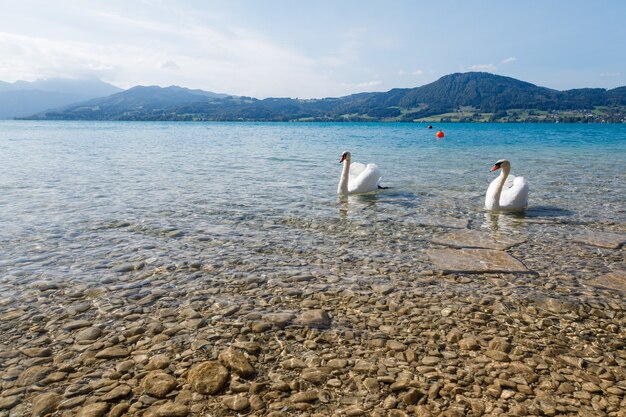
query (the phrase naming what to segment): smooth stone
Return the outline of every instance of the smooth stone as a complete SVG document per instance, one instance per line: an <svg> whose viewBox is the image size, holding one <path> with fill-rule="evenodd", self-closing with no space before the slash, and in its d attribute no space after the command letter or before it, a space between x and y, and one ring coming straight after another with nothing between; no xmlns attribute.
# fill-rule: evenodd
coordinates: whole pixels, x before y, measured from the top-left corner
<svg viewBox="0 0 626 417"><path fill-rule="evenodd" d="M326 381L330 374L328 370L321 368L307 368L302 371L301 377L305 380L314 384L320 384Z"/></svg>
<svg viewBox="0 0 626 417"><path fill-rule="evenodd" d="M428 366L437 364L440 362L440 358L432 356L426 356L422 358L422 364L423 364Z"/></svg>
<svg viewBox="0 0 626 417"><path fill-rule="evenodd" d="M509 355L501 351L495 350L486 350L485 353L486 356L497 361L504 362L508 362L511 360L510 359Z"/></svg>
<svg viewBox="0 0 626 417"><path fill-rule="evenodd" d="M74 320L69 322L68 322L62 326L63 329L67 331L71 331L86 327L88 327L92 326L92 322L85 320Z"/></svg>
<svg viewBox="0 0 626 417"><path fill-rule="evenodd" d="M225 406L231 410L236 411L241 411L246 409L250 407L250 403L248 399L241 395L230 395L223 397L222 402Z"/></svg>
<svg viewBox="0 0 626 417"><path fill-rule="evenodd" d="M505 273L529 273L530 271L519 261L505 252L496 250L484 249L429 249L426 252L437 269L445 273L494 273L498 272Z"/></svg>
<svg viewBox="0 0 626 417"><path fill-rule="evenodd" d="M308 390L310 391L298 392L290 396L289 400L294 403L303 402L312 402L316 401L319 397L319 395L318 391L314 390Z"/></svg>
<svg viewBox="0 0 626 417"><path fill-rule="evenodd" d="M328 361L326 365L330 368L335 369L343 369L347 367L349 362L345 359L340 359L336 358Z"/></svg>
<svg viewBox="0 0 626 417"><path fill-rule="evenodd" d="M467 337L459 340L458 341L459 349L464 350L470 350L472 351L480 349L480 345L475 337Z"/></svg>
<svg viewBox="0 0 626 417"><path fill-rule="evenodd" d="M156 370L168 368L170 364L170 360L168 356L164 354L159 354L152 357L146 367L147 370Z"/></svg>
<svg viewBox="0 0 626 417"><path fill-rule="evenodd" d="M165 398L168 393L175 389L178 384L176 379L172 376L160 370L156 370L148 373L143 379L141 383L141 387L146 394L159 398Z"/></svg>
<svg viewBox="0 0 626 417"><path fill-rule="evenodd" d="M96 402L85 406L78 412L77 417L103 417L108 409L108 404L103 402Z"/></svg>
<svg viewBox="0 0 626 417"><path fill-rule="evenodd" d="M34 417L44 416L51 413L55 412L57 408L63 397L56 393L50 392L39 395L33 402L32 415Z"/></svg>
<svg viewBox="0 0 626 417"><path fill-rule="evenodd" d="M131 388L127 385L123 384L118 386L102 396L101 399L104 401L111 401L120 399L125 397L131 392Z"/></svg>
<svg viewBox="0 0 626 417"><path fill-rule="evenodd" d="M283 312L281 313L270 313L263 316L263 320L276 326L282 328L286 327L295 317L294 313Z"/></svg>
<svg viewBox="0 0 626 417"><path fill-rule="evenodd" d="M307 365L301 359L295 358L291 358L281 362L282 367L287 370L300 369L307 368Z"/></svg>
<svg viewBox="0 0 626 417"><path fill-rule="evenodd" d="M29 357L48 357L52 355L52 352L50 348L26 348L22 350L23 354Z"/></svg>
<svg viewBox="0 0 626 417"><path fill-rule="evenodd" d="M206 361L195 366L191 369L188 375L188 381L193 390L201 394L206 394L211 395L220 391L227 381L229 374L228 370L223 366L217 362L213 361Z"/></svg>
<svg viewBox="0 0 626 417"><path fill-rule="evenodd" d="M298 324L306 327L313 328L327 329L331 327L331 319L329 315L325 310L319 309L313 309L304 311L299 315L295 321Z"/></svg>
<svg viewBox="0 0 626 417"><path fill-rule="evenodd" d="M450 232L442 236L438 236L431 239L432 243L458 248L476 248L500 250L505 250L522 243L526 241L526 237L521 237L515 238L508 236L495 236L491 233L475 231L475 230L466 229Z"/></svg>
<svg viewBox="0 0 626 417"><path fill-rule="evenodd" d="M603 232L593 231L590 231L572 236L572 241L602 248L615 249L619 249L626 241L626 234L620 233Z"/></svg>
<svg viewBox="0 0 626 417"><path fill-rule="evenodd" d="M14 395L16 396L12 396L4 397L0 398L0 410L7 410L12 408L16 405L20 403L22 397L19 395Z"/></svg>
<svg viewBox="0 0 626 417"><path fill-rule="evenodd" d="M239 375L243 377L248 377L253 375L255 371L244 354L240 351L236 349L230 348L220 353L219 358L220 361L234 372Z"/></svg>
<svg viewBox="0 0 626 417"><path fill-rule="evenodd" d="M121 417L130 407L130 405L126 402L122 402L112 407L107 417Z"/></svg>
<svg viewBox="0 0 626 417"><path fill-rule="evenodd" d="M16 381L16 385L20 387L29 386L37 383L45 378L52 370L52 368L44 366L34 366L27 369L20 374Z"/></svg>
<svg viewBox="0 0 626 417"><path fill-rule="evenodd" d="M80 341L90 341L95 340L102 336L103 332L99 327L91 326L93 327L88 327L81 330L74 336L75 340Z"/></svg>
<svg viewBox="0 0 626 417"><path fill-rule="evenodd" d="M272 325L268 322L260 321L261 322L256 322L251 325L251 330L255 333L262 333L267 331L271 329Z"/></svg>
<svg viewBox="0 0 626 417"><path fill-rule="evenodd" d="M113 346L104 349L96 354L95 358L102 359L111 359L124 358L129 356L129 351L125 348L118 346Z"/></svg>
<svg viewBox="0 0 626 417"><path fill-rule="evenodd" d="M596 286L607 288L624 292L626 292L626 271L614 271L601 276L591 280L589 284Z"/></svg>
<svg viewBox="0 0 626 417"><path fill-rule="evenodd" d="M172 402L171 401L164 404L159 407L156 413L158 417L186 417L189 413L189 407L183 404Z"/></svg>

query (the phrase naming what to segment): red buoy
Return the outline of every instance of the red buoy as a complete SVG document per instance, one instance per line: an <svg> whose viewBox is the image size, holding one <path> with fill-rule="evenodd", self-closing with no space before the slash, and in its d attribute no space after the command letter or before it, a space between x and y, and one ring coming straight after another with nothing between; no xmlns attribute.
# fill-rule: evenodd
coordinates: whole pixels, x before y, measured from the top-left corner
<svg viewBox="0 0 626 417"><path fill-rule="evenodd" d="M443 138L444 136L444 132L440 130L438 132L437 130L436 137L439 138Z"/></svg>

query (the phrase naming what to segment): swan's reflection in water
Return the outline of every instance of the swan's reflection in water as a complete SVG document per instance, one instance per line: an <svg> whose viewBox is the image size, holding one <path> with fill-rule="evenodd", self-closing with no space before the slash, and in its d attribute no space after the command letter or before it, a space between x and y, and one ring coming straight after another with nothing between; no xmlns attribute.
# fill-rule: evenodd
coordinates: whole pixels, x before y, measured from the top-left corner
<svg viewBox="0 0 626 417"><path fill-rule="evenodd" d="M489 211L484 213L484 220L482 227L486 228L497 236L504 234L509 234L518 232L522 230L524 226L523 220L525 217L525 212L493 212Z"/></svg>
<svg viewBox="0 0 626 417"><path fill-rule="evenodd" d="M379 199L378 195L375 193L365 193L363 194L356 194L338 197L339 207L339 213L341 218L347 218L350 212L355 213L366 209L370 209L375 206Z"/></svg>

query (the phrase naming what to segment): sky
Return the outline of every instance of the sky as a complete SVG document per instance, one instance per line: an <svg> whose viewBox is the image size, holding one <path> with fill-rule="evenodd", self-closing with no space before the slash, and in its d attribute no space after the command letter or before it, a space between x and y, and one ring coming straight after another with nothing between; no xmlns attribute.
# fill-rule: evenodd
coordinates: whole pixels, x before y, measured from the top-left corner
<svg viewBox="0 0 626 417"><path fill-rule="evenodd" d="M418 87L455 72L483 71L511 77L558 90L588 87L613 88L626 84L626 1L618 0L483 0L380 0L75 0L0 0L0 80L7 82L53 78L97 78L122 88L138 85L178 86L259 98L274 97L311 98L334 97L363 92Z"/></svg>

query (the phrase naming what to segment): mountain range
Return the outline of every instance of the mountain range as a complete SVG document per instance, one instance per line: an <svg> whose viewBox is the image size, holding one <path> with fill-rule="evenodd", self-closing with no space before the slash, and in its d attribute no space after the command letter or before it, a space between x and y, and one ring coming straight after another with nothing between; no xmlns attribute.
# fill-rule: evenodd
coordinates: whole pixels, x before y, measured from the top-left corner
<svg viewBox="0 0 626 417"><path fill-rule="evenodd" d="M173 86L164 88L139 86L104 97L96 98L34 114L28 119L59 120L162 120L185 121L203 120L214 121L429 121L593 121L626 122L626 87L611 89L589 88L560 91L539 86L512 78L481 72L449 74L432 83L416 88L393 89L386 92L361 93L337 98L307 99L277 98L260 99L222 94Z"/></svg>
<svg viewBox="0 0 626 417"><path fill-rule="evenodd" d="M103 97L123 91L122 89L95 79L74 80L66 79L48 79L31 82L19 81L14 83L0 82L0 119L7 119L32 115L52 108L56 108L74 103L99 97Z"/></svg>

